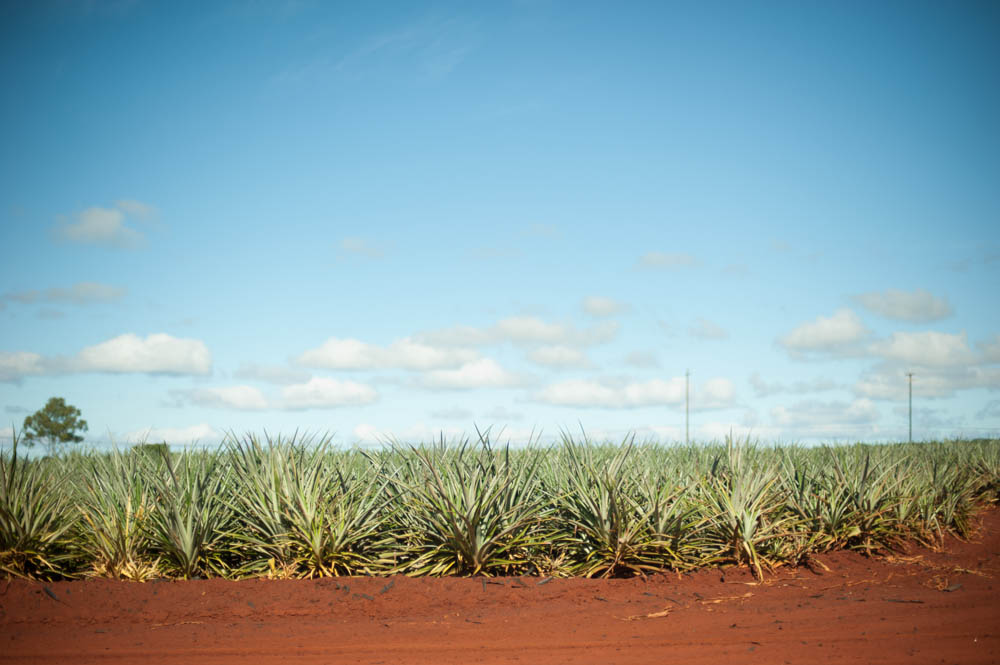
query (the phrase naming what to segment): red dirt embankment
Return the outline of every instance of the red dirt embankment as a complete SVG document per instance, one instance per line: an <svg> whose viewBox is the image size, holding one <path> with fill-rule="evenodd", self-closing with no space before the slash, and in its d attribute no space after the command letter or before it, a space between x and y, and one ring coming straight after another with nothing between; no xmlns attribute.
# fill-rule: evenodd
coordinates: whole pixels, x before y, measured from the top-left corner
<svg viewBox="0 0 1000 665"><path fill-rule="evenodd" d="M726 569L628 580L448 579L357 578L304 581L206 581L131 583L97 580L43 584L23 581L0 581L0 663L143 663L387 663L653 663L920 663L1000 663L1000 585L1000 530L1000 510L985 511L981 533L971 542L949 541L942 551L919 550L880 561L845 552L819 557L830 570L782 569L758 584L744 570Z"/></svg>

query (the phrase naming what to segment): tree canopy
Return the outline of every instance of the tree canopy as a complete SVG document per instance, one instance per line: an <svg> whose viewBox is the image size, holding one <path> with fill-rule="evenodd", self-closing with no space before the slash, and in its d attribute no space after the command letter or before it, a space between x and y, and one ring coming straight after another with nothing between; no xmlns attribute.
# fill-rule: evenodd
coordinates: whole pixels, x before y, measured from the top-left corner
<svg viewBox="0 0 1000 665"><path fill-rule="evenodd" d="M23 425L25 444L30 446L39 441L44 442L48 448L50 453L54 452L61 444L82 442L84 437L77 433L88 430L87 422L81 418L81 411L77 408L66 403L63 397L51 397L43 408L25 418Z"/></svg>

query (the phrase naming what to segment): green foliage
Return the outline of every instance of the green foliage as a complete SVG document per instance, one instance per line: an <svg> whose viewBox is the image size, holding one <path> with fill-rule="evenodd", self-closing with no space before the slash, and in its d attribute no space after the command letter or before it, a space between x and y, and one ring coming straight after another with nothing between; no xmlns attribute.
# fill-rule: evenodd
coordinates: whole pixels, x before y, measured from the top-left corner
<svg viewBox="0 0 1000 665"><path fill-rule="evenodd" d="M551 538L546 525L549 512L539 478L540 452L528 449L515 459L508 448L493 449L488 431L480 433L476 446L465 442L456 449L447 447L443 441L437 446L395 450L405 464L391 473L383 472L397 501L399 532L392 570L412 575L507 575L537 570L535 552Z"/></svg>
<svg viewBox="0 0 1000 665"><path fill-rule="evenodd" d="M55 453L61 444L82 442L83 438L78 432L88 430L87 422L81 418L81 413L79 409L66 403L63 397L51 397L43 408L26 417L23 424L24 436L24 443L29 446L39 441L44 442L47 447L49 454Z"/></svg>
<svg viewBox="0 0 1000 665"><path fill-rule="evenodd" d="M72 524L72 494L67 489L67 476L57 460L27 460L18 458L19 434L14 430L12 455L0 454L0 569L12 576L50 578L61 574L61 564L68 556L68 545L63 537Z"/></svg>
<svg viewBox="0 0 1000 665"><path fill-rule="evenodd" d="M144 580L157 574L157 563L150 554L150 516L153 506L153 496L145 479L151 475L148 467L152 463L148 456L127 454L116 450L107 455L89 456L83 462L85 473L82 479L78 507L81 517L74 539L83 557L91 565L87 575L138 580Z"/></svg>
<svg viewBox="0 0 1000 665"><path fill-rule="evenodd" d="M559 496L560 521L573 528L566 538L566 544L573 552L574 563L569 566L572 573L586 577L632 575L662 568L659 555L660 541L650 526L659 505L640 502L636 482L638 474L633 462L635 450L634 440L631 436L617 449L603 450L587 442L577 444L569 435L564 435L560 465L560 486L564 489Z"/></svg>
<svg viewBox="0 0 1000 665"><path fill-rule="evenodd" d="M0 452L0 575L48 578L95 576L142 580L160 576L299 577L354 575L478 575L627 576L719 565L747 566L759 577L780 566L807 563L812 554L845 548L876 556L914 541L937 546L947 534L975 536L980 507L997 501L1000 484L1000 440L900 444L770 448L748 441L692 446L641 444L629 437L615 445L565 438L560 446L493 446L488 430L472 443L388 446L375 451L337 450L327 437L228 437L222 449L171 452L162 444L106 453L86 452L23 460L16 431L13 450Z"/></svg>
<svg viewBox="0 0 1000 665"><path fill-rule="evenodd" d="M234 538L243 551L250 553L240 573L285 577L334 576L373 572L381 541L385 541L384 524L388 516L385 509L389 499L385 492L387 481L359 455L335 456L329 454L327 437L318 441L294 436L289 440L267 438L264 444L254 435L240 440L231 437L228 446L228 461L241 485L240 491L231 493L231 508L236 521Z"/></svg>
<svg viewBox="0 0 1000 665"><path fill-rule="evenodd" d="M154 504L150 516L150 535L155 550L163 556L179 577L186 579L211 572L218 574L223 571L225 548L224 542L232 512L225 501L226 490L230 485L230 468L224 464L221 457L203 453L187 453L177 461L168 457L153 473Z"/></svg>
<svg viewBox="0 0 1000 665"><path fill-rule="evenodd" d="M139 443L133 446L131 450L138 455L143 455L147 456L151 459L161 460L169 457L169 445L165 442L160 443Z"/></svg>

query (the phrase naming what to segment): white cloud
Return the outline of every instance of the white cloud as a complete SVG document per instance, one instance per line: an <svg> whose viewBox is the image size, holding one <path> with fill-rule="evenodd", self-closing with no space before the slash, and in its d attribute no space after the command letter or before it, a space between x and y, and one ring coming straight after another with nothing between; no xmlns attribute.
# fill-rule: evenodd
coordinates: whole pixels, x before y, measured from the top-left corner
<svg viewBox="0 0 1000 665"><path fill-rule="evenodd" d="M946 298L940 298L923 289L917 289L912 292L890 289L884 292L871 292L855 296L854 300L870 311L890 319L912 322L925 322L934 321L946 318L953 313L952 307Z"/></svg>
<svg viewBox="0 0 1000 665"><path fill-rule="evenodd" d="M78 304L105 303L112 302L120 299L127 293L126 289L93 282L81 282L69 287L56 287L43 290L33 290L9 293L4 296L5 299L27 304L42 302L48 302Z"/></svg>
<svg viewBox="0 0 1000 665"><path fill-rule="evenodd" d="M801 324L777 342L791 352L842 352L847 350L870 334L858 316L850 309L842 308L829 317L818 316L814 321Z"/></svg>
<svg viewBox="0 0 1000 665"><path fill-rule="evenodd" d="M422 383L425 387L437 389L507 388L522 385L525 379L504 369L494 360L490 358L481 359L466 363L457 369L445 370L436 370L428 372L423 376Z"/></svg>
<svg viewBox="0 0 1000 665"><path fill-rule="evenodd" d="M124 438L128 443L158 443L165 442L173 445L216 444L223 439L223 434L211 426L205 423L182 428L148 428L127 433Z"/></svg>
<svg viewBox="0 0 1000 665"><path fill-rule="evenodd" d="M0 352L0 382L17 382L26 376L46 374L46 369L43 357L39 354L28 352Z"/></svg>
<svg viewBox="0 0 1000 665"><path fill-rule="evenodd" d="M530 352L527 357L536 364L554 368L580 368L589 366L589 362L585 354L580 349L559 345L540 347Z"/></svg>
<svg viewBox="0 0 1000 665"><path fill-rule="evenodd" d="M754 372L749 378L749 382L754 390L756 397L765 397L781 393L786 391L786 387L782 384L778 383L766 383L758 372Z"/></svg>
<svg viewBox="0 0 1000 665"><path fill-rule="evenodd" d="M328 338L319 348L308 350L301 354L297 360L300 365L338 369L369 369L377 366L377 357L382 349L355 339Z"/></svg>
<svg viewBox="0 0 1000 665"><path fill-rule="evenodd" d="M979 344L979 354L971 349L966 332L946 333L935 331L895 332L889 338L876 341L868 346L867 353L883 360L864 373L854 386L855 394L872 399L905 400L908 394L907 372L914 372L913 391L915 396L934 398L950 397L958 391L984 388L992 390L1000 389L1000 368L990 366L1000 361L1000 352L994 340Z"/></svg>
<svg viewBox="0 0 1000 665"><path fill-rule="evenodd" d="M668 380L656 379L645 381L604 381L588 379L570 380L549 385L536 395L537 400L544 403L562 406L608 408L636 408L656 406L682 405L685 400L685 377L675 377ZM735 392L732 382L724 378L712 378L697 386L691 385L690 400L692 411L725 408L733 405Z"/></svg>
<svg viewBox="0 0 1000 665"><path fill-rule="evenodd" d="M71 366L78 371L90 371L120 373L192 374L208 374L211 370L211 356L205 344L201 340L176 338L166 334L150 334L144 339L132 334L125 334L99 344L85 348L78 353Z"/></svg>
<svg viewBox="0 0 1000 665"><path fill-rule="evenodd" d="M990 363L1000 363L1000 334L994 336L994 338L985 342L982 342L977 345L982 351L984 361Z"/></svg>
<svg viewBox="0 0 1000 665"><path fill-rule="evenodd" d="M423 333L417 336L418 341L428 344L446 346L476 346L509 343L525 346L541 345L588 346L609 342L617 335L619 324L613 321L605 321L586 329L578 329L572 325L548 322L533 316L516 316L503 319L492 326L485 328L461 326Z"/></svg>
<svg viewBox="0 0 1000 665"><path fill-rule="evenodd" d="M54 375L89 372L164 374L184 375L188 374L203 375L211 372L211 356L205 344L200 340L175 338L166 334L160 333L150 335L143 339L133 334L124 334L96 345L84 348L72 358L56 357L46 357L32 352L0 352L0 381L15 382L26 376L37 375Z"/></svg>
<svg viewBox="0 0 1000 665"><path fill-rule="evenodd" d="M694 326L689 329L690 334L698 339L707 340L719 340L726 339L730 336L728 332L713 322L703 318L699 318Z"/></svg>
<svg viewBox="0 0 1000 665"><path fill-rule="evenodd" d="M352 405L362 405L374 402L377 398L377 393L371 386L351 381L343 381L327 378L315 377L305 383L286 386L282 390L283 405L285 409L300 410L315 408L329 408Z"/></svg>
<svg viewBox="0 0 1000 665"><path fill-rule="evenodd" d="M908 399L909 383L906 374L907 370L913 370L913 393L915 397L944 398L954 395L956 391L983 388L991 390L1000 390L1000 368L975 366L969 367L917 367L907 368L891 363L881 363L860 378L854 386L855 394L868 398L886 400L904 400Z"/></svg>
<svg viewBox="0 0 1000 665"><path fill-rule="evenodd" d="M610 298L599 296L589 296L584 299L582 305L585 312L596 317L607 317L622 313L628 310L628 305Z"/></svg>
<svg viewBox="0 0 1000 665"><path fill-rule="evenodd" d="M644 254L639 258L638 263L639 267L671 270L692 267L697 265L697 260L694 256L684 253L666 253L653 251Z"/></svg>
<svg viewBox="0 0 1000 665"><path fill-rule="evenodd" d="M426 370L457 367L477 359L480 354L469 349L443 348L429 345L406 338L395 341L385 348L353 339L330 338L318 348L305 351L296 361L301 365L321 368L354 370L388 368L400 368L414 370Z"/></svg>
<svg viewBox="0 0 1000 665"><path fill-rule="evenodd" d="M724 378L714 378L705 381L693 395L692 406L697 409L707 409L724 408L732 405L735 398L735 390L732 382Z"/></svg>
<svg viewBox="0 0 1000 665"><path fill-rule="evenodd" d="M570 334L567 326L549 323L535 317L527 316L516 316L501 320L496 326L496 332L500 338L517 343L546 343L550 344L564 342Z"/></svg>
<svg viewBox="0 0 1000 665"><path fill-rule="evenodd" d="M116 207L127 215L142 220L156 216L157 212L156 208L147 204L134 200L125 199L116 201Z"/></svg>
<svg viewBox="0 0 1000 665"><path fill-rule="evenodd" d="M684 378L674 378L669 380L655 379L643 382L633 382L622 385L611 385L593 380L570 380L549 385L537 395L537 400L544 403L562 406L607 408L634 408L658 405L671 405L683 402L685 386Z"/></svg>
<svg viewBox="0 0 1000 665"><path fill-rule="evenodd" d="M360 237L353 236L343 238L340 243L340 249L345 252L370 258L375 259L383 258L385 253L383 249L370 241Z"/></svg>
<svg viewBox="0 0 1000 665"><path fill-rule="evenodd" d="M966 333L952 334L930 331L922 332L894 332L889 339L874 343L871 347L871 353L887 359L920 366L951 367L965 366L975 362L975 356L969 347Z"/></svg>
<svg viewBox="0 0 1000 665"><path fill-rule="evenodd" d="M76 217L76 221L58 226L55 232L58 238L73 243L98 245L123 249L132 249L142 246L146 240L143 234L126 225L126 215L122 210L92 207L79 213Z"/></svg>
<svg viewBox="0 0 1000 665"><path fill-rule="evenodd" d="M267 409L269 405L267 399L260 390L251 386L239 385L225 387L209 388L203 388L185 392L184 394L191 403L206 407L227 408L250 411Z"/></svg>
<svg viewBox="0 0 1000 665"><path fill-rule="evenodd" d="M785 427L802 428L826 431L841 429L846 425L865 425L877 422L880 415L876 406L870 399L860 398L848 403L839 401L825 402L808 400L795 403L789 407L779 406L770 411L775 424Z"/></svg>

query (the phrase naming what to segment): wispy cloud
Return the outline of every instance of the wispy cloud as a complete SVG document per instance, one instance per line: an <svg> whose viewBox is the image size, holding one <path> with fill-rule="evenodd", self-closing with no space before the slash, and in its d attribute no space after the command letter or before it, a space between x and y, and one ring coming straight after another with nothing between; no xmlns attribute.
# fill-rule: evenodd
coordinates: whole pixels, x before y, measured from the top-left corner
<svg viewBox="0 0 1000 665"><path fill-rule="evenodd" d="M0 352L0 382L20 383L25 377L41 375L48 373L45 360L40 354L21 351L19 352Z"/></svg>
<svg viewBox="0 0 1000 665"><path fill-rule="evenodd" d="M530 225L525 234L531 237L552 239L560 237L561 233L559 229L556 225L552 224L535 223Z"/></svg>
<svg viewBox="0 0 1000 665"><path fill-rule="evenodd" d="M427 370L457 367L480 358L478 352L463 348L445 348L416 341L410 338L399 339L386 346L380 346L354 339L330 338L320 346L306 351L295 361L302 366L331 369L346 370L386 369L397 368L413 370Z"/></svg>
<svg viewBox="0 0 1000 665"><path fill-rule="evenodd" d="M132 218L140 220L148 220L154 218L158 213L157 209L150 205L142 202L130 199L122 199L115 202L116 208Z"/></svg>
<svg viewBox="0 0 1000 665"><path fill-rule="evenodd" d="M936 296L926 290L918 289L911 292L890 289L884 292L870 292L855 296L854 300L869 311L890 319L917 323L941 320L952 315L953 309L946 298Z"/></svg>
<svg viewBox="0 0 1000 665"><path fill-rule="evenodd" d="M40 290L33 290L14 292L9 292L2 297L6 300L27 304L44 302L49 303L65 303L81 305L100 303L108 303L118 301L126 295L128 289L94 282L81 282L68 287L56 287Z"/></svg>
<svg viewBox="0 0 1000 665"><path fill-rule="evenodd" d="M871 331L864 325L859 317L850 309L842 308L829 317L819 316L815 320L801 324L783 337L779 338L778 343L795 356L807 353L815 353L848 355L858 353L857 344L871 335Z"/></svg>
<svg viewBox="0 0 1000 665"><path fill-rule="evenodd" d="M854 386L855 394L862 397L886 400L902 400L907 398L909 389L908 373L913 373L913 393L918 396L932 398L947 398L960 391L977 389L1000 390L1000 336L975 345L977 351L969 344L966 332L950 333L938 331L893 332L888 338L874 341L866 347L867 356L880 360L863 373Z"/></svg>
<svg viewBox="0 0 1000 665"><path fill-rule="evenodd" d="M263 410L269 408L269 402L260 390L251 386L241 385L232 386L171 391L171 395L175 398L178 406L189 404L197 406L212 408L222 408L249 411Z"/></svg>
<svg viewBox="0 0 1000 665"><path fill-rule="evenodd" d="M495 324L485 328L466 326L461 326L422 333L415 337L422 342L435 345L475 346L510 343L524 346L547 345L557 345L577 347L595 345L609 342L617 335L619 324L613 321L605 321L589 328L580 329L570 324L549 322L534 316L515 316L502 319Z"/></svg>
<svg viewBox="0 0 1000 665"><path fill-rule="evenodd" d="M301 369L284 366L276 366L251 363L244 363L234 372L233 376L238 379L285 385L309 381L309 373Z"/></svg>
<svg viewBox="0 0 1000 665"><path fill-rule="evenodd" d="M655 353L644 351L632 351L627 354L623 361L625 365L637 368L658 368L662 366L659 359Z"/></svg>
<svg viewBox="0 0 1000 665"><path fill-rule="evenodd" d="M946 367L959 367L977 363L978 357L969 346L966 332L952 334L934 331L895 332L887 339L873 343L870 348L872 354L889 360L911 365Z"/></svg>
<svg viewBox="0 0 1000 665"><path fill-rule="evenodd" d="M350 236L342 239L339 246L340 250L345 253L366 257L372 259L382 259L385 255L385 250L383 246L361 237L354 236Z"/></svg>
<svg viewBox="0 0 1000 665"><path fill-rule="evenodd" d="M772 418L777 425L784 427L803 428L826 431L837 431L849 426L871 424L877 422L880 416L878 409L871 400L862 398L849 403L837 401L827 402L808 400L797 402L788 406L778 406L771 411Z"/></svg>
<svg viewBox="0 0 1000 665"><path fill-rule="evenodd" d="M587 296L582 303L582 307L584 311L592 316L599 317L607 317L616 315L624 312L630 309L628 305L608 297L598 296Z"/></svg>
<svg viewBox="0 0 1000 665"><path fill-rule="evenodd" d="M354 77L361 77L372 74L389 65L415 68L415 72L419 77L434 80L446 77L462 63L478 42L477 29L475 24L458 19L424 19L397 29L379 34L369 39L356 49L339 60L334 68L338 73Z"/></svg>
<svg viewBox="0 0 1000 665"><path fill-rule="evenodd" d="M147 243L145 235L128 224L129 220L149 220L155 213L155 207L133 200L121 200L116 203L114 208L90 207L74 215L70 218L60 217L53 231L56 241L101 246L120 249L134 249L142 247Z"/></svg>
<svg viewBox="0 0 1000 665"><path fill-rule="evenodd" d="M980 389L1000 390L1000 368L993 366L976 365L968 366L910 366L892 362L883 362L877 364L863 374L854 385L854 393L859 396L878 400L901 401L908 399L909 383L907 374L912 372L913 395L921 397L930 398L949 398L959 391Z"/></svg>
<svg viewBox="0 0 1000 665"><path fill-rule="evenodd" d="M326 49L279 71L271 80L280 85L301 85L330 80L350 82L400 77L405 80L435 82L446 78L461 66L480 41L478 28L475 23L456 18L425 18L402 26L363 38L347 51Z"/></svg>
<svg viewBox="0 0 1000 665"><path fill-rule="evenodd" d="M590 363L585 353L578 349L560 345L544 346L535 349L528 354L528 359L535 364L557 369L580 368L590 367Z"/></svg>
<svg viewBox="0 0 1000 665"><path fill-rule="evenodd" d="M540 391L534 398L539 402L558 406L627 409L654 406L682 405L685 400L685 377L674 377L668 380L656 379L645 381L618 381L587 379L572 380L551 384ZM731 381L723 378L714 378L704 382L692 394L692 403L696 409L717 409L732 406L735 398L735 392Z"/></svg>
<svg viewBox="0 0 1000 665"><path fill-rule="evenodd" d="M507 370L494 360L490 358L482 358L475 361L469 362L456 369L430 371L424 374L421 383L425 388L448 390L464 390L486 388L511 388L523 386L529 379Z"/></svg>
<svg viewBox="0 0 1000 665"><path fill-rule="evenodd" d="M370 404L376 401L378 397L377 393L371 386L353 381L345 381L327 378L316 377L303 384L295 384L284 387L281 392L283 408L291 410L323 409Z"/></svg>
<svg viewBox="0 0 1000 665"><path fill-rule="evenodd" d="M780 382L768 382L763 379L758 372L754 372L749 378L749 382L757 397L765 397L785 393L801 394L805 393L822 392L839 389L844 386L829 379L821 377L803 381L797 381L787 384Z"/></svg>
<svg viewBox="0 0 1000 665"><path fill-rule="evenodd" d="M729 338L729 332L711 321L703 318L698 318L695 324L689 328L689 332L693 337L703 340L723 340Z"/></svg>

